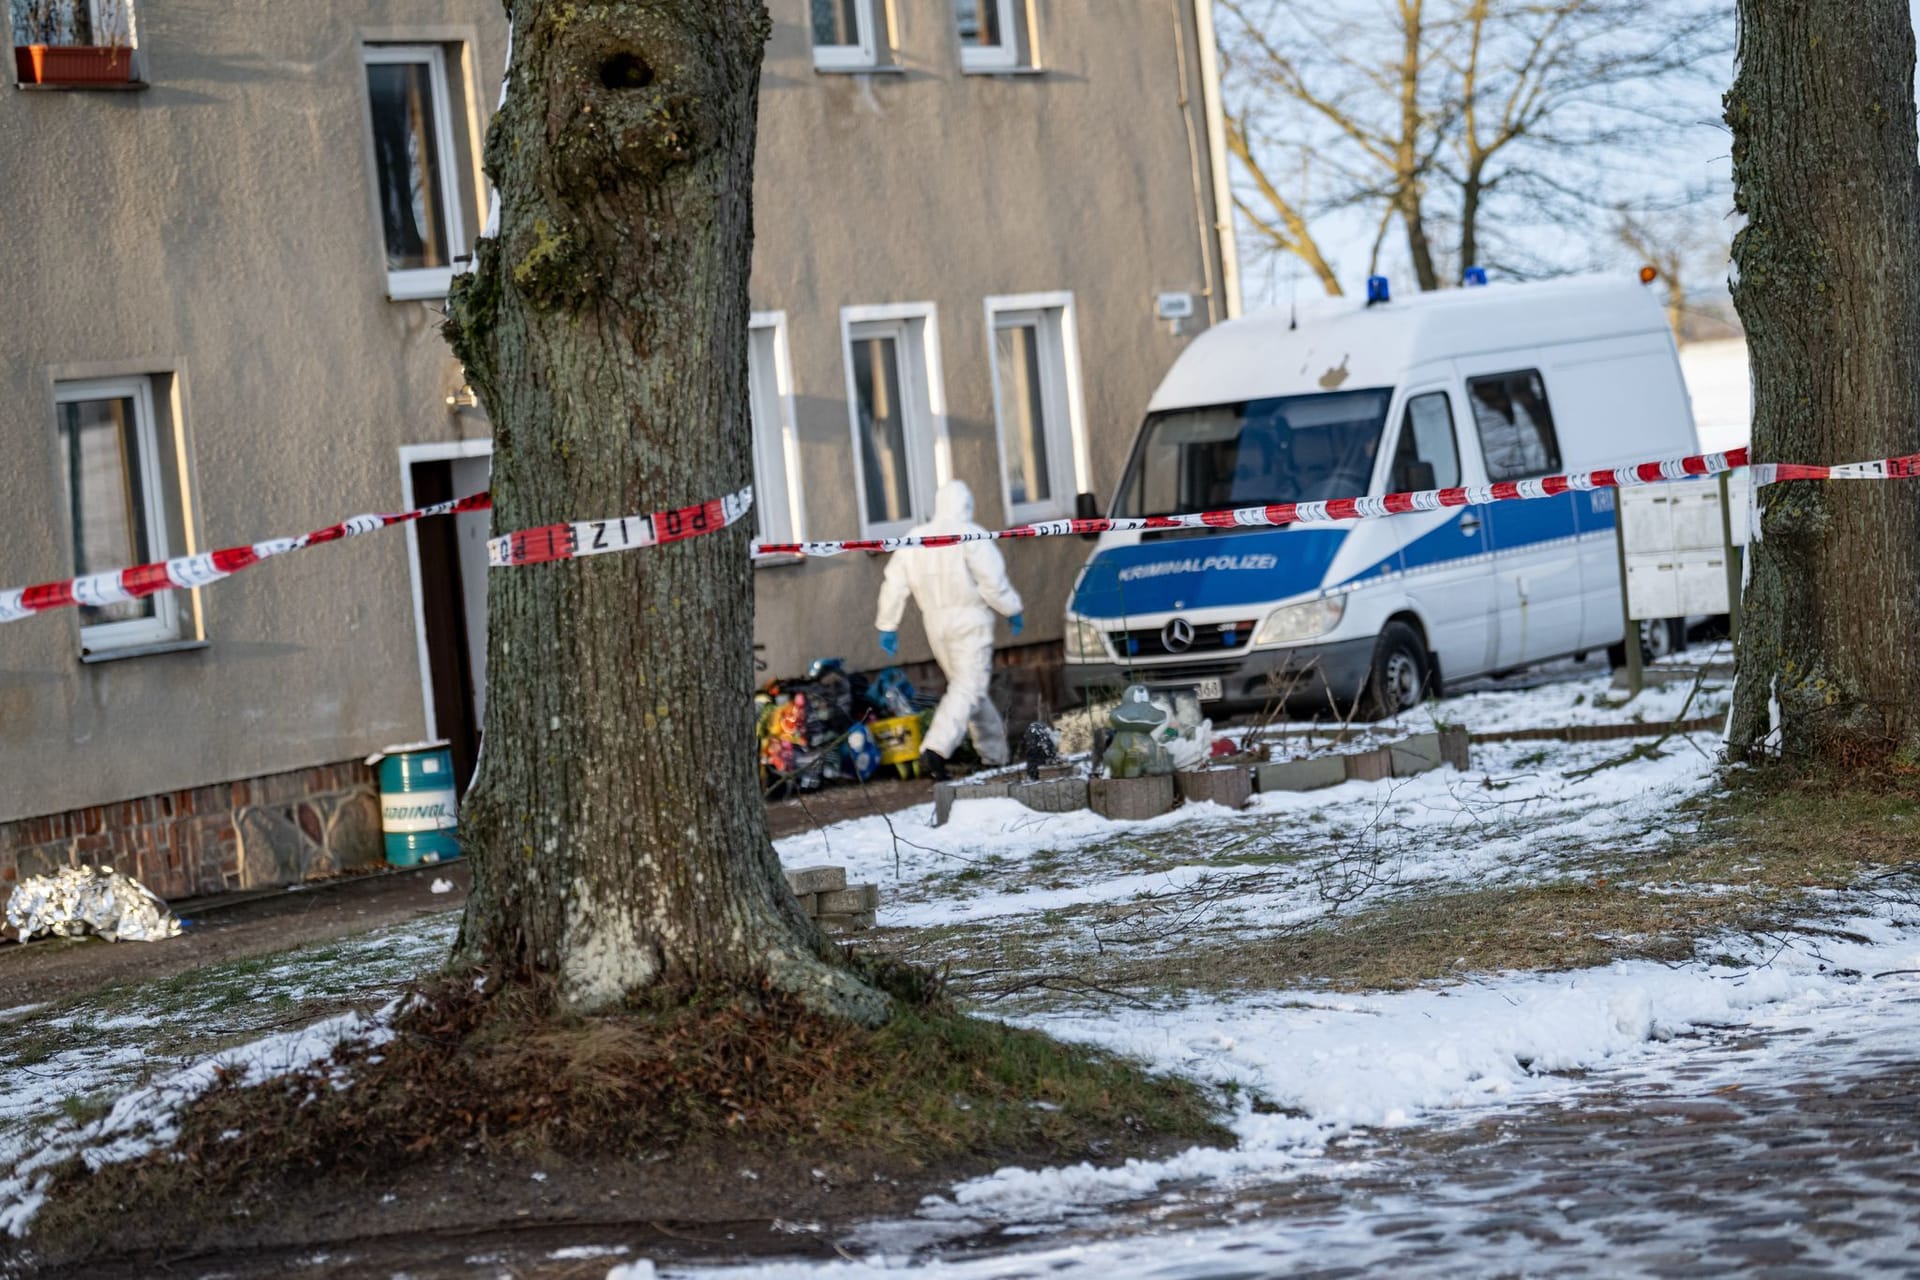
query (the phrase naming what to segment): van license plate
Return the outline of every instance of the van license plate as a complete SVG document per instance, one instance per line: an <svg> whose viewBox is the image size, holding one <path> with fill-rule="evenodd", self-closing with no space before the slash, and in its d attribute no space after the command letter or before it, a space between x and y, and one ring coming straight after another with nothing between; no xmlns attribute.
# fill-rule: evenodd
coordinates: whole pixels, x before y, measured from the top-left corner
<svg viewBox="0 0 1920 1280"><path fill-rule="evenodd" d="M1202 679L1197 682L1197 698L1201 701L1211 701L1220 700L1223 695L1221 679Z"/></svg>

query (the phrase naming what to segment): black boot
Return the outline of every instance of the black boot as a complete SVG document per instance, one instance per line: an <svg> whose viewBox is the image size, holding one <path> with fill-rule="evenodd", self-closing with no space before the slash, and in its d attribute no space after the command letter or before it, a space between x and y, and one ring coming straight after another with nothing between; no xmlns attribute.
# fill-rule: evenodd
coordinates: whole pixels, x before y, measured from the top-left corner
<svg viewBox="0 0 1920 1280"><path fill-rule="evenodd" d="M938 753L924 749L919 760L927 775L936 782L945 782L950 780L947 759Z"/></svg>

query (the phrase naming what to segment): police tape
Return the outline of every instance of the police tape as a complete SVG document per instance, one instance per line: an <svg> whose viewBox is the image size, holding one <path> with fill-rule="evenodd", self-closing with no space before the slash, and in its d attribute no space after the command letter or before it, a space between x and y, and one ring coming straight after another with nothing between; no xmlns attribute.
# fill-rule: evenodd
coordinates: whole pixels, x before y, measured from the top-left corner
<svg viewBox="0 0 1920 1280"><path fill-rule="evenodd" d="M969 542L1168 529L1266 527L1345 522L1411 513L1553 497L1567 493L1702 478L1749 466L1748 451L1744 449L1522 480L1363 497L1276 504L1175 515L1054 520L989 531L867 539L753 544L755 557L825 557L850 552L889 552L910 547L941 547ZM270 558L429 517L490 510L490 494L481 493L396 514L363 514L310 533L0 592L0 624L66 606L102 607L171 589L202 587ZM498 567L531 565L667 544L718 531L739 522L752 508L750 487L730 495L682 508L606 520L560 523L494 537L488 541L489 564ZM1754 464L1750 467L1755 488L1786 481L1920 478L1920 454L1871 461L1836 465Z"/></svg>

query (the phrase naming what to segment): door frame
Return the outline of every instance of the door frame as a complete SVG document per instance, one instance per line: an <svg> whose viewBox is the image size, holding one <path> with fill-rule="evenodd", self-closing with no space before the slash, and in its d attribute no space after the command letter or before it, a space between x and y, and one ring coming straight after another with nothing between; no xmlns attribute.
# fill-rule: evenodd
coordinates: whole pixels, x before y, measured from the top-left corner
<svg viewBox="0 0 1920 1280"><path fill-rule="evenodd" d="M438 741L440 735L432 688L432 674L425 616L424 590L416 522L408 521L405 530L419 677L427 740ZM413 466L422 463L491 457L492 441L484 439L399 446L398 452L404 510L415 508Z"/></svg>

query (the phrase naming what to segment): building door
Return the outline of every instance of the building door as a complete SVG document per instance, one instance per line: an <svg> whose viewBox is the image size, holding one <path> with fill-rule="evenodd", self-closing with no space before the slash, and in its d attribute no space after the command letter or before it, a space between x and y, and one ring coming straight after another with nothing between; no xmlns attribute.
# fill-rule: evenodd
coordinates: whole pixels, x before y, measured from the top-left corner
<svg viewBox="0 0 1920 1280"><path fill-rule="evenodd" d="M489 525L487 512L417 521L421 614L435 732L451 746L457 788L464 794L478 758L485 699L486 629L486 541ZM414 501L420 506L481 492L488 485L488 457L414 462L410 468Z"/></svg>

